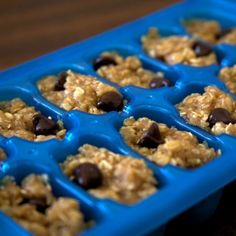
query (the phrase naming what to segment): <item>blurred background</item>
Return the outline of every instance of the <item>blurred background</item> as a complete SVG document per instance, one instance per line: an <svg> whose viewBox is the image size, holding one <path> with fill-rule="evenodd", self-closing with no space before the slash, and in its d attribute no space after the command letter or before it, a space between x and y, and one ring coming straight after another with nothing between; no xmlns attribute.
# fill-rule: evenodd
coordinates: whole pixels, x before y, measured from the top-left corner
<svg viewBox="0 0 236 236"><path fill-rule="evenodd" d="M1 34L0 43L0 71L7 68L31 59L86 38L137 18L177 2L176 0L101 0L97 1L81 0L38 0L40 1L32 0L0 0L0 30ZM235 191L236 187L234 186L230 190L226 190L220 205L214 217L207 224L200 227L180 227L178 230L175 225L170 225L167 230L166 236L200 235L217 236L236 236L236 220Z"/></svg>
<svg viewBox="0 0 236 236"><path fill-rule="evenodd" d="M95 1L89 0L9 0L0 0L0 30L1 34L0 45L0 71L14 65L44 54L99 33L124 23L135 19L151 12L167 6L178 1L176 0L150 0L146 1L142 0L99 0Z"/></svg>

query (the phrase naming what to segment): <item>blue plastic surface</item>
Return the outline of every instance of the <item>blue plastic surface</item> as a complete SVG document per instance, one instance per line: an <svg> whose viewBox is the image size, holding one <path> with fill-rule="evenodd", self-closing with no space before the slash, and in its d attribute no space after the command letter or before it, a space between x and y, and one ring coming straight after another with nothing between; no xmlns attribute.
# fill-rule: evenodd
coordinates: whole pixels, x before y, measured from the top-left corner
<svg viewBox="0 0 236 236"><path fill-rule="evenodd" d="M53 140L37 143L26 141L17 137L7 138L0 136L0 146L6 150L9 159L1 166L0 177L13 174L19 182L28 173L47 173L56 195L71 196L78 200L87 219L93 219L97 222L95 226L83 233L83 235L110 235L114 236L137 235L146 235L156 230L154 235L163 235L165 224L174 217L193 207L188 213L188 219L193 223L206 219L211 216L217 206L224 186L236 178L236 159L234 155L236 143L236 138L228 135L214 136L198 128L186 123L179 115L174 105L187 95L193 92L202 92L205 85L214 85L228 93L226 86L217 77L218 72L223 66L236 64L236 47L224 44L213 47L219 59L219 65L215 65L198 68L183 65L169 66L158 60L152 59L145 54L140 43L140 37L147 32L150 26L157 26L162 34L166 35L176 34L183 35L187 34L180 22L184 19L199 17L217 19L223 27L236 26L236 1L194 0L180 3L162 11L150 15L110 31L5 71L0 74L0 101L15 97L19 97L46 115L61 119L68 131L63 141ZM69 181L63 174L58 164L70 154L76 153L77 149L84 143L88 143L98 146L105 147L112 151L137 158L143 158L147 164L154 172L160 184L160 190L152 196L143 201L132 206L127 206L108 200L100 200L93 197L86 192ZM169 126L174 126L181 130L191 131L201 141L207 141L210 146L222 150L222 156L199 168L192 170L188 170L168 165L163 167L157 166L130 149L124 142L118 132L125 118L130 116L141 117L146 116L156 121L165 123ZM67 112L50 103L42 97L36 87L36 81L47 75L54 74L68 69L85 74L94 75L100 80L116 87L127 99L128 103L121 113L113 112L102 115L93 115L78 111ZM92 67L92 62L102 51L115 50L125 56L130 55L135 55L139 57L147 69L163 71L168 79L175 85L171 88L151 89L144 89L132 86L122 88L99 77ZM0 214L0 229L1 235L16 235L21 236L29 234L4 214Z"/></svg>

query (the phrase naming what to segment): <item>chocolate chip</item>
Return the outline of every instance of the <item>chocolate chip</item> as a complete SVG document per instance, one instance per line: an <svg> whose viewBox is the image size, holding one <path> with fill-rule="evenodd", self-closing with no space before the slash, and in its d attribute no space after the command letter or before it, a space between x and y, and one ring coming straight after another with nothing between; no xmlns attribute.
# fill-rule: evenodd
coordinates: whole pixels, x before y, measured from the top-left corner
<svg viewBox="0 0 236 236"><path fill-rule="evenodd" d="M64 86L64 85L66 81L67 76L68 76L67 72L63 71L65 72L62 72L58 75L56 83L54 89L56 91L60 91L65 89Z"/></svg>
<svg viewBox="0 0 236 236"><path fill-rule="evenodd" d="M216 34L216 37L215 35L216 39L219 39L223 37L232 32L232 29L230 28L226 29L225 29L220 32L221 33Z"/></svg>
<svg viewBox="0 0 236 236"><path fill-rule="evenodd" d="M38 211L43 214L44 214L46 210L49 206L46 204L46 200L44 199L30 199L26 198L20 203L23 204L30 204L35 206L37 211Z"/></svg>
<svg viewBox="0 0 236 236"><path fill-rule="evenodd" d="M58 125L53 120L49 119L46 117L40 114L35 114L32 119L33 125L33 130L34 134L39 135L46 135L55 134L56 130L58 129Z"/></svg>
<svg viewBox="0 0 236 236"><path fill-rule="evenodd" d="M94 70L98 70L100 67L110 65L117 65L116 61L112 58L111 57L107 57L103 56L105 57L100 57L94 60L93 65Z"/></svg>
<svg viewBox="0 0 236 236"><path fill-rule="evenodd" d="M201 41L195 41L192 46L193 51L194 49L195 54L197 57L201 57L209 55L212 51L211 47L207 44Z"/></svg>
<svg viewBox="0 0 236 236"><path fill-rule="evenodd" d="M104 94L98 99L97 104L97 108L107 112L114 111L121 111L123 107L123 97L119 93L112 91L111 91Z"/></svg>
<svg viewBox="0 0 236 236"><path fill-rule="evenodd" d="M75 176L74 182L78 184L80 186L85 189L90 189L99 187L102 183L102 174L99 168L94 164L86 162L79 165L74 171L74 178Z"/></svg>
<svg viewBox="0 0 236 236"><path fill-rule="evenodd" d="M45 201L46 200L40 199L30 199L28 203L36 206L37 211L38 211L42 213L46 213L45 212L48 207L48 206Z"/></svg>
<svg viewBox="0 0 236 236"><path fill-rule="evenodd" d="M171 86L171 85L170 81L162 77L157 77L153 78L149 84L149 87L152 88L158 88Z"/></svg>
<svg viewBox="0 0 236 236"><path fill-rule="evenodd" d="M152 124L146 132L144 132L143 136L138 140L137 144L142 147L152 148L156 148L159 145L165 142L162 140L158 125L156 123L152 123Z"/></svg>
<svg viewBox="0 0 236 236"><path fill-rule="evenodd" d="M209 115L207 121L209 123L209 127L213 127L217 122L222 122L226 124L232 123L232 124L236 123L236 120L232 118L230 112L229 113L226 109L222 108L215 108Z"/></svg>
<svg viewBox="0 0 236 236"><path fill-rule="evenodd" d="M165 56L161 55L160 55L156 57L158 59L164 63L166 62L166 60Z"/></svg>

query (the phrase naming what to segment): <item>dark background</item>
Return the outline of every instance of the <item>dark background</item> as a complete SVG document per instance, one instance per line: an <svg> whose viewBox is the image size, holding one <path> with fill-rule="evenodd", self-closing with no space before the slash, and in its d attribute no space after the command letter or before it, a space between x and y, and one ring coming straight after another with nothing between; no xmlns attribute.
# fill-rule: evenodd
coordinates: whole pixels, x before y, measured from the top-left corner
<svg viewBox="0 0 236 236"><path fill-rule="evenodd" d="M151 12L167 6L178 1L175 0L98 0L95 1L83 0L1 0L0 1L0 71L17 64L52 51L101 32L147 14ZM231 236L236 235L236 225L235 186L233 186L227 188L215 215L206 225L194 227L192 226L179 228L171 224L166 231L168 236L196 235L221 236Z"/></svg>

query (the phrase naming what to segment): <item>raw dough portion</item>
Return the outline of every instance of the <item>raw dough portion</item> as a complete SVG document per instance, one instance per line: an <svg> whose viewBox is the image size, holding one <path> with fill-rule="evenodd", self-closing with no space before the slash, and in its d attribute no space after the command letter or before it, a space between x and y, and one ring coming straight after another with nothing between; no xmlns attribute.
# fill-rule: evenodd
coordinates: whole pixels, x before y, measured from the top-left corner
<svg viewBox="0 0 236 236"><path fill-rule="evenodd" d="M121 57L118 53L114 52L105 52L103 53L102 53L101 57L106 57L114 59L114 61L118 64L116 65L109 65L100 67L97 71L98 74L103 77L123 87L130 85L133 85L144 88L150 88L150 86L149 85L153 78L159 77L164 77L164 74L161 72L157 72L155 73L149 70L143 68L142 63L137 56L129 56L126 58Z"/></svg>
<svg viewBox="0 0 236 236"><path fill-rule="evenodd" d="M59 128L55 135L35 135L33 132L33 122L32 120L33 116L41 113L36 111L34 107L30 106L26 106L28 105L20 99L18 98L8 101L4 101L0 102L0 134L6 137L10 137L15 136L28 140L33 141L43 141L48 140L54 138L59 139L63 139L65 135L66 131L63 127L62 122L58 121Z"/></svg>
<svg viewBox="0 0 236 236"><path fill-rule="evenodd" d="M224 108L230 113L232 118L236 119L236 103L231 96L225 93L217 88L213 86L208 86L204 88L205 92L202 94L194 93L186 97L183 101L176 105L177 109L179 110L180 114L185 120L191 124L198 126L213 134L218 135L224 133L236 136L236 124L228 123L230 124L225 124L222 122L217 122L211 129L207 120L210 113L216 108Z"/></svg>
<svg viewBox="0 0 236 236"><path fill-rule="evenodd" d="M50 184L49 185L47 175L37 175L31 174L24 178L20 185L17 185L11 177L5 178L2 182L0 189L0 210L12 218L27 230L37 236L74 236L86 228L83 215L80 210L78 202L74 199L66 197L62 197L56 198L53 194ZM35 204L33 204L29 201L39 202L38 201L48 205L45 213L37 209Z"/></svg>
<svg viewBox="0 0 236 236"><path fill-rule="evenodd" d="M2 148L0 148L0 163L5 160L6 160L6 154Z"/></svg>
<svg viewBox="0 0 236 236"><path fill-rule="evenodd" d="M225 83L227 87L230 91L231 92L235 95L236 95L236 65L235 65L231 67L225 67L220 70L219 74L219 78Z"/></svg>
<svg viewBox="0 0 236 236"><path fill-rule="evenodd" d="M217 41L215 36L220 33L220 26L217 21L211 20L204 20L201 19L197 20L193 20L185 21L184 24L185 27L188 32L189 33L193 35L193 37L199 38L210 43L216 43L216 41Z"/></svg>
<svg viewBox="0 0 236 236"><path fill-rule="evenodd" d="M213 20L198 19L194 19L192 20L186 21L185 20L184 25L189 33L193 35L193 37L199 38L210 43L215 44L225 43L229 44L236 45L236 28L230 28L231 30L230 32L219 38L218 36L222 30L220 25L217 21Z"/></svg>
<svg viewBox="0 0 236 236"><path fill-rule="evenodd" d="M185 36L175 36L161 37L157 29L155 28L150 28L149 33L142 37L142 41L143 47L149 56L162 60L171 65L178 64L184 64L194 66L207 66L213 64L217 64L217 58L214 52L212 52L208 55L199 57L197 57L192 47L194 40L189 38Z"/></svg>
<svg viewBox="0 0 236 236"><path fill-rule="evenodd" d="M78 110L89 113L94 114L101 114L105 112L97 108L97 102L99 97L108 92L113 91L119 93L116 89L110 86L99 81L94 77L73 72L69 70L67 73L68 75L64 86L66 90L55 91L54 87L57 80L57 76L48 76L38 82L38 88L41 92L43 96L51 102L64 109L68 111L74 110Z"/></svg>
<svg viewBox="0 0 236 236"><path fill-rule="evenodd" d="M128 156L123 156L119 154L116 154L104 148L98 148L88 144L86 144L79 148L79 153L75 155L68 157L65 162L61 164L61 167L66 176L73 180L73 173L76 167L83 163L87 162L92 163L97 165L102 173L103 179L102 185L94 189L87 190L94 196L100 198L109 198L122 203L128 204L132 204L145 198L157 191L156 186L157 182L153 175L152 170L148 168L143 160L138 160Z"/></svg>
<svg viewBox="0 0 236 236"><path fill-rule="evenodd" d="M220 38L220 40L218 40L218 43L224 43L234 45L236 45L236 28L233 28L231 32L225 35L224 37Z"/></svg>
<svg viewBox="0 0 236 236"><path fill-rule="evenodd" d="M194 135L189 132L177 130L177 129L173 127L169 128L165 124L156 122L145 117L135 120L132 116L124 121L124 123L120 130L120 132L125 141L129 146L142 155L159 165L164 165L169 164L173 165L187 168L191 168L198 167L217 157L218 153L212 148L208 147L207 143L200 143ZM150 127L152 123L158 124L161 136L164 142L155 148L142 147L137 144L140 139L144 133Z"/></svg>

